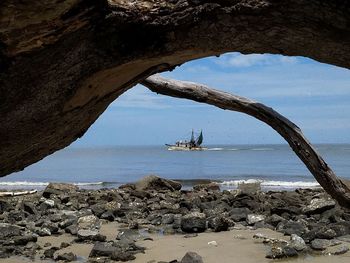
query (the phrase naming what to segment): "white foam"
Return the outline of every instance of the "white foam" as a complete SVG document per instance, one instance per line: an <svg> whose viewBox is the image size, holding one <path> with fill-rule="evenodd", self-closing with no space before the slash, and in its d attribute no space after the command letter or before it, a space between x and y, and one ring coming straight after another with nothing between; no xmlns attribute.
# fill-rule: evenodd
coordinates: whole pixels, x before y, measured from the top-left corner
<svg viewBox="0 0 350 263"><path fill-rule="evenodd" d="M220 151L224 150L224 148L209 148L208 151Z"/></svg>
<svg viewBox="0 0 350 263"><path fill-rule="evenodd" d="M106 182L87 182L83 183L72 183L75 185L80 186L95 185L101 185L105 183Z"/></svg>
<svg viewBox="0 0 350 263"><path fill-rule="evenodd" d="M275 181L265 180L253 179L249 179L247 180L239 180L225 181L219 184L221 184L227 186L238 186L238 184L245 183L259 183L264 187L288 188L310 188L319 187L320 185L316 182L312 182L298 181L294 182L286 181Z"/></svg>
<svg viewBox="0 0 350 263"><path fill-rule="evenodd" d="M7 182L0 182L0 186L46 186L51 182L40 182L22 181L9 181ZM103 182L79 182L75 183L71 183L78 186L96 185L101 185L105 183Z"/></svg>
<svg viewBox="0 0 350 263"><path fill-rule="evenodd" d="M46 186L50 183L48 182L38 182L22 181L10 181L6 182L0 182L0 186Z"/></svg>

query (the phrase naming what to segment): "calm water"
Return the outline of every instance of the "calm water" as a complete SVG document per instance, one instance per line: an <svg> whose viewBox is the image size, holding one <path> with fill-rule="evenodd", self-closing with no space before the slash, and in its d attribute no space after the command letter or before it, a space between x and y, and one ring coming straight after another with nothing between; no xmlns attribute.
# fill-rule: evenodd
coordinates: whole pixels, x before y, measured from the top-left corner
<svg viewBox="0 0 350 263"><path fill-rule="evenodd" d="M168 151L164 146L129 146L105 148L64 149L27 168L21 172L12 174L6 177L0 178L0 188L9 188L21 186L21 188L42 188L50 181L79 183L85 187L108 187L135 181L148 174L156 174L165 178L185 180L188 185L192 179L206 179L223 181L226 187L233 187L241 180L261 180L263 186L268 187L286 188L291 187L310 187L318 185L312 176L301 162L287 145L225 145L223 146L211 146L208 151L194 152ZM340 177L350 178L350 145L338 144L340 145L315 145L327 162Z"/></svg>

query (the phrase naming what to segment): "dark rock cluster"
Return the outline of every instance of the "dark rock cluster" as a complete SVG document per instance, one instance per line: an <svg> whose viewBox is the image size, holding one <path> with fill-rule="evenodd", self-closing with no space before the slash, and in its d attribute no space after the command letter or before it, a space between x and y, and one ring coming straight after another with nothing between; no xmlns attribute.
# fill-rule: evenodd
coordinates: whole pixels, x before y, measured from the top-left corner
<svg viewBox="0 0 350 263"><path fill-rule="evenodd" d="M297 256L301 253L342 254L349 250L350 234L350 211L340 207L320 189L300 189L293 191L248 192L243 190L221 191L212 185L207 188L203 185L193 190L181 190L178 183L155 177L149 177L139 183L124 185L118 189L80 190L75 186L63 184L50 184L42 193L0 199L0 258L18 255L34 258L43 250L42 257L66 261L76 260L76 255L69 253L59 253L61 249L70 245L62 243L61 247L40 247L36 242L39 237L69 233L75 237L74 242L83 243L93 243L88 261L96 262L97 258L106 260L125 261L134 259L137 253L144 253L145 249L137 245L136 241L147 237L140 235L140 229L149 233L174 234L184 234L208 231L218 232L238 228L269 228L290 236L289 240L277 240L261 235L254 236L270 246L267 258L277 258ZM115 221L125 226L125 230L119 232L116 240L109 240L100 233L100 222ZM180 262L201 262L200 256L190 253Z"/></svg>

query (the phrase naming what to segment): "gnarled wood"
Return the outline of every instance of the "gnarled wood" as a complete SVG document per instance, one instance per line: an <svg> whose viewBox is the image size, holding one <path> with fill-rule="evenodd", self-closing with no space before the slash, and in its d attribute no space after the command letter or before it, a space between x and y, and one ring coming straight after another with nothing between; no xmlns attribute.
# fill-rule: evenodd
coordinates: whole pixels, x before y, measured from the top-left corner
<svg viewBox="0 0 350 263"><path fill-rule="evenodd" d="M60 1L44 0L38 1L0 0L0 176L17 171L68 145L84 134L111 102L128 89L153 73L171 69L175 66L193 59L233 51L248 53L268 53L306 56L323 62L350 68L350 0L200 0L64 0Z"/></svg>
<svg viewBox="0 0 350 263"><path fill-rule="evenodd" d="M325 190L329 194L335 199L344 207L350 208L350 188L339 179L332 170L317 152L303 134L299 127L289 120L271 108L250 99L212 89L200 84L167 79L157 76L152 76L141 82L152 91L164 95L180 98L184 98L203 103L209 104L227 110L242 112L258 119L270 126L282 136L288 143L296 154L303 162L318 182Z"/></svg>

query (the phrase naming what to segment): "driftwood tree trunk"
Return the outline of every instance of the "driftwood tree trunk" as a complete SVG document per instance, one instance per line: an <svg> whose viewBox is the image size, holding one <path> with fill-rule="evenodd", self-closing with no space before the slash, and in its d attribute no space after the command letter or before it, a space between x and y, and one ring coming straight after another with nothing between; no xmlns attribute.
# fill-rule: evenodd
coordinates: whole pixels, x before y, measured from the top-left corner
<svg viewBox="0 0 350 263"><path fill-rule="evenodd" d="M350 189L339 179L306 138L299 127L289 120L271 108L250 99L212 89L200 84L167 79L157 76L151 76L141 83L154 92L165 95L180 98L184 98L203 103L209 104L227 110L242 112L258 119L267 124L279 133L288 143L296 154L303 162L319 183L325 190L329 194L341 205L350 209Z"/></svg>

